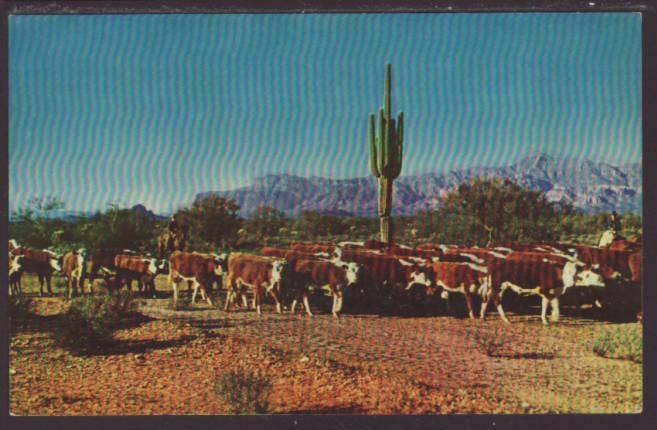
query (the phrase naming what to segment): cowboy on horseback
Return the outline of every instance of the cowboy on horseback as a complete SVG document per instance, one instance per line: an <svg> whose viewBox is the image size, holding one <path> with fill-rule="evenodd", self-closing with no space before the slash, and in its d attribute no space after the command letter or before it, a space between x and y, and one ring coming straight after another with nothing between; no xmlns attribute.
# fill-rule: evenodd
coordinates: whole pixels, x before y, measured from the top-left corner
<svg viewBox="0 0 657 430"><path fill-rule="evenodd" d="M178 250L183 250L185 242L186 230L176 219L174 214L170 219L165 230L158 240L158 246L161 259L166 254Z"/></svg>

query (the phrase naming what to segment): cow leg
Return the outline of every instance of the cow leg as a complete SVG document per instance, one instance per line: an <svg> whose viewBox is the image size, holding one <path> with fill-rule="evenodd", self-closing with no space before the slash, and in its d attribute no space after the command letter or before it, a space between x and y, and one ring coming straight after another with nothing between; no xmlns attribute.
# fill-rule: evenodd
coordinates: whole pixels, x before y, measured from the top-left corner
<svg viewBox="0 0 657 430"><path fill-rule="evenodd" d="M206 301L208 305L213 306L213 304L210 297L208 284L205 281L200 284L201 291L201 295L202 299ZM212 282L211 280L210 283Z"/></svg>
<svg viewBox="0 0 657 430"><path fill-rule="evenodd" d="M228 290L226 294L226 298L225 302L224 311L228 311L229 305L231 304L233 297L234 292L232 290Z"/></svg>
<svg viewBox="0 0 657 430"><path fill-rule="evenodd" d="M193 282L193 290L191 303L194 304L199 287L200 286L198 281L195 279Z"/></svg>
<svg viewBox="0 0 657 430"><path fill-rule="evenodd" d="M233 282L230 276L226 276L226 298L224 307L224 311L228 311L228 308L232 300L233 292Z"/></svg>
<svg viewBox="0 0 657 430"><path fill-rule="evenodd" d="M560 316L559 303L559 299L560 298L556 297L552 299L551 298L550 305L552 309L551 310L551 321L556 322L558 322Z"/></svg>
<svg viewBox="0 0 657 430"><path fill-rule="evenodd" d="M49 295L51 296L55 295L54 294L52 290L51 280L52 276L51 274L46 274L45 277Z"/></svg>
<svg viewBox="0 0 657 430"><path fill-rule="evenodd" d="M464 293L470 319L474 319L474 316L472 302L472 295L467 291L467 287L464 287L464 289L465 293Z"/></svg>
<svg viewBox="0 0 657 430"><path fill-rule="evenodd" d="M510 324L510 322L507 318L503 309L501 301L502 301L502 296L499 294L494 294L493 300L494 300L496 307L497 310L500 317L505 323Z"/></svg>
<svg viewBox="0 0 657 430"><path fill-rule="evenodd" d="M338 313L339 313L341 305L340 304L340 300L341 300L338 296L339 293L335 292L333 295L333 300L332 313L335 318L339 317Z"/></svg>
<svg viewBox="0 0 657 430"><path fill-rule="evenodd" d="M171 270L169 278L169 282L172 288L173 294L173 300L174 308L177 302L177 283L175 279L174 278L173 273Z"/></svg>
<svg viewBox="0 0 657 430"><path fill-rule="evenodd" d="M341 290L338 294L337 310L336 308L337 313L341 313L343 308L344 293Z"/></svg>
<svg viewBox="0 0 657 430"><path fill-rule="evenodd" d="M548 324L546 316L547 312L547 308L549 303L549 299L545 296L541 296L542 301L541 306L541 319L543 324L546 325Z"/></svg>
<svg viewBox="0 0 657 430"><path fill-rule="evenodd" d="M307 293L304 293L303 298L303 303L307 313L309 316L313 316L313 315L310 309L308 295Z"/></svg>
<svg viewBox="0 0 657 430"><path fill-rule="evenodd" d="M261 304L263 300L262 286L256 286L254 293L253 303L255 308L258 315L261 315Z"/></svg>
<svg viewBox="0 0 657 430"><path fill-rule="evenodd" d="M488 304L490 300L490 298L482 302L481 308L480 311L480 319L484 320Z"/></svg>
<svg viewBox="0 0 657 430"><path fill-rule="evenodd" d="M290 310L290 313L293 314L295 313L295 311L298 300L295 298L292 302Z"/></svg>
<svg viewBox="0 0 657 430"><path fill-rule="evenodd" d="M40 274L37 275L39 283L40 295L42 298L44 295L44 279L42 275Z"/></svg>

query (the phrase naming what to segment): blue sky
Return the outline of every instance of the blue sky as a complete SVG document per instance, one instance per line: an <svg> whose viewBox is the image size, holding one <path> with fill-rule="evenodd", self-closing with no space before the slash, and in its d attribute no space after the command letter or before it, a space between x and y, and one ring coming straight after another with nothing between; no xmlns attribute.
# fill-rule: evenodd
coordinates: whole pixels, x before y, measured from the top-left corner
<svg viewBox="0 0 657 430"><path fill-rule="evenodd" d="M405 154L402 175L453 170L475 165L505 165L537 151L620 164L641 160L641 19L639 14L578 14L203 15L11 16L9 21L10 135L9 158L10 210L24 205L29 197L51 195L63 199L70 210L96 210L114 201L126 206L139 203L162 213L191 202L197 192L228 189L250 184L254 178L273 172L339 178L368 176L368 115L383 106L384 64L393 63L393 111L405 111Z"/></svg>

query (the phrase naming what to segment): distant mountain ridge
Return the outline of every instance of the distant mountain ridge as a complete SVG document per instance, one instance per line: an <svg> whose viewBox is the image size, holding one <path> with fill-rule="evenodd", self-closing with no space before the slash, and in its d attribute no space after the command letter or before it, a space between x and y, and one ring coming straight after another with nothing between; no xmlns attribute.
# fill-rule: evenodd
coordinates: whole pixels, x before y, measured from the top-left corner
<svg viewBox="0 0 657 430"><path fill-rule="evenodd" d="M478 167L452 171L447 173L432 173L399 177L394 183L393 215L412 215L420 211L437 209L441 197L461 184L479 177L509 179L532 190L545 192L550 202L565 201L588 214L611 211L640 213L642 205L641 163L618 166L593 161L537 154L522 159L505 167ZM210 191L197 194L196 200L211 195L234 199L241 208L241 215L249 217L259 205L272 206L292 216L311 210L329 214L373 217L377 215L377 186L375 178L370 176L350 179L332 179L317 177L306 178L287 174L269 174L256 179L252 185L226 191Z"/></svg>

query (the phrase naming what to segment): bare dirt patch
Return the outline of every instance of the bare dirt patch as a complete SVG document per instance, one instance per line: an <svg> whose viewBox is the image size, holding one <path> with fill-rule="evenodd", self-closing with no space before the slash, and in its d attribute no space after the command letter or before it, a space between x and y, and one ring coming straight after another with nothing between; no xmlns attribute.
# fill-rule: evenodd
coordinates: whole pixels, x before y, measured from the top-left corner
<svg viewBox="0 0 657 430"><path fill-rule="evenodd" d="M329 316L276 315L268 308L260 318L251 312L225 312L202 305L186 310L170 311L166 299L141 301L140 310L147 318L115 333L112 347L83 357L54 345L51 332L67 307L60 298L34 298L28 317L12 322L10 362L11 412L18 415L75 415L226 414L231 410L219 391L218 382L227 371L248 369L266 376L272 384L267 409L269 413L354 413L377 414L410 413L639 413L642 403L642 364L600 357L592 349L600 330L622 329L624 325L569 318L560 323L544 328L536 316L512 316L513 325L507 326L492 316L484 322L444 317L406 318L348 314L337 321ZM496 343L493 353L482 346L482 339Z"/></svg>

